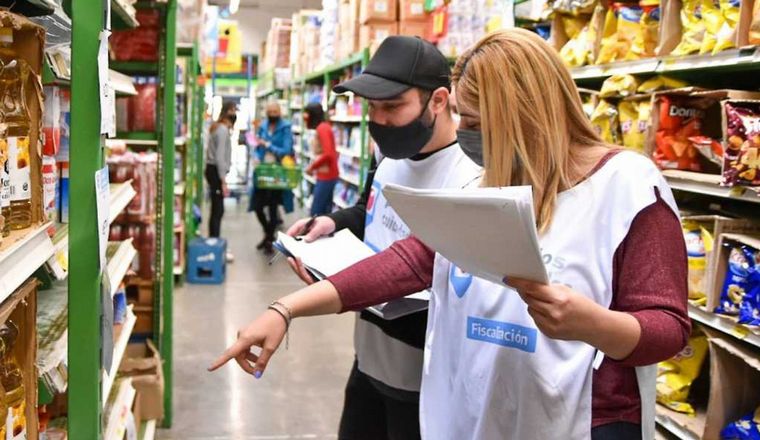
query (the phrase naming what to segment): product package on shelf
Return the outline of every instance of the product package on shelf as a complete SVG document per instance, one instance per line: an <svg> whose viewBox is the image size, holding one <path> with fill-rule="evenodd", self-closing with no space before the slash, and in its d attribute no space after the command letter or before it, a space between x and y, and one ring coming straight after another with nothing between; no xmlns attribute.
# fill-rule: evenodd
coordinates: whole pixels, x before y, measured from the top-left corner
<svg viewBox="0 0 760 440"><path fill-rule="evenodd" d="M265 43L265 49L263 53L263 66L264 70L270 70L276 68L285 68L289 67L290 61L290 51L292 27L292 23L290 19L280 18L273 18L267 36Z"/></svg>
<svg viewBox="0 0 760 440"><path fill-rule="evenodd" d="M551 35L551 42L558 51L565 64L571 67L579 67L594 63L597 58L604 23L605 11L601 5L596 5L591 15L568 15L557 12L552 22Z"/></svg>
<svg viewBox="0 0 760 440"><path fill-rule="evenodd" d="M132 384L137 392L135 400L134 413L136 427L143 422L150 420L162 420L164 416L164 382L162 362L159 352L149 338L146 342L130 344L127 349L124 359L119 367L119 375L132 378Z"/></svg>
<svg viewBox="0 0 760 440"><path fill-rule="evenodd" d="M678 355L671 359L658 364L656 391L657 402L676 412L694 415L696 411L689 400L692 383L699 377L708 354L708 340L698 327L693 330L687 344Z"/></svg>
<svg viewBox="0 0 760 440"><path fill-rule="evenodd" d="M111 58L118 61L142 61L151 62L158 61L158 51L160 28L161 24L159 11L155 9L141 9L137 10L136 18L140 25L136 28L124 30L114 30L109 39L111 51Z"/></svg>
<svg viewBox="0 0 760 440"><path fill-rule="evenodd" d="M359 37L360 21L359 23L360 4L359 0L341 0L339 6L339 11L338 15L339 23L338 33L337 56L338 60L347 58L361 49L359 42Z"/></svg>
<svg viewBox="0 0 760 440"><path fill-rule="evenodd" d="M44 136L42 155L51 156L56 156L59 152L61 141L61 101L60 88L56 86L45 86L44 91L43 132Z"/></svg>
<svg viewBox="0 0 760 440"><path fill-rule="evenodd" d="M0 246L0 250L12 244L26 232L16 232L13 237L9 237L12 231L24 231L44 220L42 172L41 140L43 123L42 104L43 98L40 74L43 60L44 29L24 17L2 10L0 14L0 45L4 46L0 59L5 66L0 75L0 91L3 95L3 126L0 132L0 213L4 221L0 234L5 238Z"/></svg>
<svg viewBox="0 0 760 440"><path fill-rule="evenodd" d="M716 313L738 317L738 323L750 326L760 326L760 238L737 234L724 234L719 238L718 245L720 253L717 272L723 276L716 276L713 282L713 294L708 300L708 307L714 309Z"/></svg>
<svg viewBox="0 0 760 440"><path fill-rule="evenodd" d="M385 38L392 36L398 35L398 23L394 22L390 23L382 22L363 24L360 29L360 46L370 48L370 53L374 53Z"/></svg>
<svg viewBox="0 0 760 440"><path fill-rule="evenodd" d="M382 22L390 22L394 23L397 21L398 13L398 0L360 0L360 23L362 24Z"/></svg>
<svg viewBox="0 0 760 440"><path fill-rule="evenodd" d="M669 0L669 7L664 12L663 21L669 23L661 34L664 44L661 49L661 54L668 54L679 56L694 54L714 54L733 47L740 47L750 44L750 37L752 21L752 2L743 2L739 0L687 0L675 1Z"/></svg>
<svg viewBox="0 0 760 440"><path fill-rule="evenodd" d="M319 68L325 68L337 62L339 38L338 32L339 24L339 13L338 0L322 0L322 21L319 36L319 43L320 53Z"/></svg>
<svg viewBox="0 0 760 440"><path fill-rule="evenodd" d="M760 100L733 100L724 102L723 123L726 140L722 161L723 171L723 184L727 186L739 185L752 186L760 186Z"/></svg>
<svg viewBox="0 0 760 440"><path fill-rule="evenodd" d="M129 123L130 131L137 131L154 132L156 129L156 104L158 89L157 78L153 77L141 77L135 79L135 87L137 90L137 95L129 98L129 112L130 118Z"/></svg>
<svg viewBox="0 0 760 440"><path fill-rule="evenodd" d="M460 55L487 33L498 29L512 27L514 20L514 2L510 0L453 0L444 7L434 12L431 18L431 30L428 36L431 40L437 41L439 49L446 57L455 57Z"/></svg>

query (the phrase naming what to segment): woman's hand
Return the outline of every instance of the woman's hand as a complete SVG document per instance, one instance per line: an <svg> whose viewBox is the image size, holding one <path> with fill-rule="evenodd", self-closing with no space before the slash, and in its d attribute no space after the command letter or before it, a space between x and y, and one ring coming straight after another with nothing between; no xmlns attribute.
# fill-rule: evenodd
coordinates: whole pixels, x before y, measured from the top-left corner
<svg viewBox="0 0 760 440"><path fill-rule="evenodd" d="M305 267L302 262L300 258L295 258L291 257L287 259L287 260L291 268L296 275L303 281L308 285L314 284L315 280Z"/></svg>
<svg viewBox="0 0 760 440"><path fill-rule="evenodd" d="M238 331L237 341L233 344L209 367L208 371L215 371L232 359L236 361L243 370L257 378L261 377L271 357L280 345L285 335L287 328L284 318L273 310L268 310L246 327ZM253 346L261 347L261 353L257 356L250 351Z"/></svg>
<svg viewBox="0 0 760 440"><path fill-rule="evenodd" d="M637 319L629 313L609 310L586 296L564 285L557 284L547 285L523 279L510 278L503 280L507 285L515 289L528 306L528 312L534 320L540 331L547 336L554 339L583 341L603 352L612 359L621 360L629 356L637 346L641 336L641 327Z"/></svg>

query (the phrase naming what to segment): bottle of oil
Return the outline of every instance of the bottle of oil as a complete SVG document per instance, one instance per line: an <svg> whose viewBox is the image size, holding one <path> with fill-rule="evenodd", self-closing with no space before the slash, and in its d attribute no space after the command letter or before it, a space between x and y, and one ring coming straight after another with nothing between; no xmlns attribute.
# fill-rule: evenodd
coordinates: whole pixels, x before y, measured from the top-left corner
<svg viewBox="0 0 760 440"><path fill-rule="evenodd" d="M5 403L8 408L5 426L7 433L11 433L13 439L25 432L26 428L26 397L23 373L12 351L19 337L19 329L13 321L8 320L0 328L0 382L5 391Z"/></svg>
<svg viewBox="0 0 760 440"><path fill-rule="evenodd" d="M9 177L10 193L10 218L6 220L9 224L11 230L22 229L31 226L31 169L29 139L31 128L31 121L25 97L27 82L30 72L28 64L19 58L12 48L13 38L13 32L11 28L0 28L0 109L3 115L3 121L7 127L7 135L6 139L8 152L7 168Z"/></svg>

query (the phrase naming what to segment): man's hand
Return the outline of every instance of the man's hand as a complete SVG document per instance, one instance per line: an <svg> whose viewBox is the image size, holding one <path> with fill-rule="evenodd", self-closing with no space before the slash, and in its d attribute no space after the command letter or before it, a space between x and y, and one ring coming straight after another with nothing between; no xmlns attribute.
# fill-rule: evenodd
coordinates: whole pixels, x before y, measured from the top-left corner
<svg viewBox="0 0 760 440"><path fill-rule="evenodd" d="M287 235L294 237L302 236L304 240L308 243L312 242L324 236L326 236L335 232L336 226L334 221L328 217L324 216L320 216L315 218L308 230L304 230L311 220L313 219L309 218L302 219L293 224L287 231Z"/></svg>

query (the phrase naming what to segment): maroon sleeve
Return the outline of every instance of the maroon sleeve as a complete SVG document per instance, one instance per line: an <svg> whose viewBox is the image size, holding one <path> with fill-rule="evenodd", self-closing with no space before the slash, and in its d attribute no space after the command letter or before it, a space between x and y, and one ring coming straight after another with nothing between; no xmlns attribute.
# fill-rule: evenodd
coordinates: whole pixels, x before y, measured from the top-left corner
<svg viewBox="0 0 760 440"><path fill-rule="evenodd" d="M687 343L691 327L687 309L688 290L687 257L680 221L667 204L661 200L658 193L656 202L643 210L636 216L626 237L617 250L614 257L613 292L612 310L627 312L637 319L641 327L641 338L633 352L619 364L631 367L653 364L670 358L679 352Z"/></svg>
<svg viewBox="0 0 760 440"><path fill-rule="evenodd" d="M395 242L391 247L344 270L328 278L338 291L343 307L342 312L361 310L367 307L403 297L420 291L430 287L432 283L433 267L435 252L414 237Z"/></svg>

